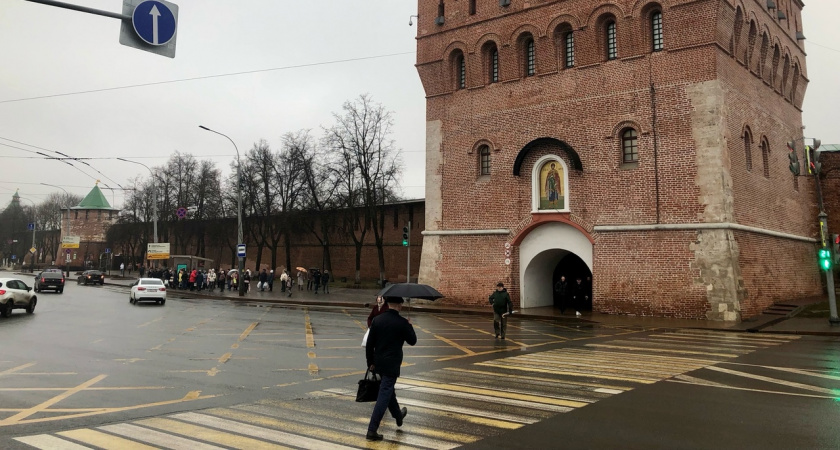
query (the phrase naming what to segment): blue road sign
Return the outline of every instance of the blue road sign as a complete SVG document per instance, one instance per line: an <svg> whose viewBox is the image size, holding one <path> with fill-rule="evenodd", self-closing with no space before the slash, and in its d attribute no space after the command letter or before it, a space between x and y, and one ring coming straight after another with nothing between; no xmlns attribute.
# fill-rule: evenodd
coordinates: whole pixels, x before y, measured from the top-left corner
<svg viewBox="0 0 840 450"><path fill-rule="evenodd" d="M237 256L240 257L244 258L246 255L246 248L245 244L238 244L237 247Z"/></svg>
<svg viewBox="0 0 840 450"><path fill-rule="evenodd" d="M163 2L150 0L140 3L135 9L132 15L132 23L136 33L146 43L157 46L166 44L175 36L177 25L175 15Z"/></svg>
<svg viewBox="0 0 840 450"><path fill-rule="evenodd" d="M11 255L11 260L16 260L16 255L12 254L14 255Z"/></svg>
<svg viewBox="0 0 840 450"><path fill-rule="evenodd" d="M108 253L111 253L111 249L110 248L106 248L105 251L106 255Z"/></svg>
<svg viewBox="0 0 840 450"><path fill-rule="evenodd" d="M27 228L28 231L33 231L35 227L35 224L33 223L28 223Z"/></svg>

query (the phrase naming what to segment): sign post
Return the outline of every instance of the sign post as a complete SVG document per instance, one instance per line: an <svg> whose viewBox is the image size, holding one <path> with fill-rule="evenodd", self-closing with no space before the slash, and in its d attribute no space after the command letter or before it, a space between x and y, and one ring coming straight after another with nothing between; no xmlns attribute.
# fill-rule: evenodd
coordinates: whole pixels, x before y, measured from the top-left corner
<svg viewBox="0 0 840 450"><path fill-rule="evenodd" d="M170 256L170 243L147 243L147 260L168 260Z"/></svg>
<svg viewBox="0 0 840 450"><path fill-rule="evenodd" d="M130 21L122 20L119 43L124 45L171 58L175 58L178 11L178 6L167 1L139 0L123 0L123 15L132 17Z"/></svg>

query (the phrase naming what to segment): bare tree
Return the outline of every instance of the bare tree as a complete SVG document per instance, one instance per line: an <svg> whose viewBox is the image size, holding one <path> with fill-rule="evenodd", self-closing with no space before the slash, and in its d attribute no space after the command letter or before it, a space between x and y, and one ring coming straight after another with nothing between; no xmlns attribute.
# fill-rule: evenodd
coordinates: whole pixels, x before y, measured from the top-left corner
<svg viewBox="0 0 840 450"><path fill-rule="evenodd" d="M378 256L380 284L385 278L384 238L384 205L387 199L392 198L400 171L398 152L391 137L391 128L393 124L392 113L378 103L374 103L369 95L364 94L352 102L348 101L342 106L343 114L334 114L336 124L327 131L327 139L331 147L340 153L342 161L341 170L346 183L347 205L348 209L363 208L364 228L361 232L362 242L357 240L355 231L351 233L357 250L357 282L360 266L360 256L364 235L368 229L372 229ZM352 219L355 227L359 225L359 219Z"/></svg>

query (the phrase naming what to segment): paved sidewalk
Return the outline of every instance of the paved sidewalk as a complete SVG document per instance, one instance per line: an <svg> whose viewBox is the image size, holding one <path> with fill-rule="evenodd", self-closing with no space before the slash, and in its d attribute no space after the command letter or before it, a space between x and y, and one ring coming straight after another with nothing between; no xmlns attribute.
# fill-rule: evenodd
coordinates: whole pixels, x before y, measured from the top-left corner
<svg viewBox="0 0 840 450"><path fill-rule="evenodd" d="M833 326L824 318L802 318L763 314L748 319L739 323L731 323L718 321L611 315L594 312L585 314L580 318L576 318L573 312L563 315L554 307L527 308L513 315L522 319L536 319L567 320L571 322L595 323L618 326L649 328L678 328L738 332L753 332L787 334L840 336L840 326ZM368 307L374 303L377 289L358 289L330 286L330 294L320 293L315 295L313 291L299 290L296 285L290 297L276 286L272 293L267 290L262 292L254 288L242 298L236 291L195 291L179 290L169 291L176 295L195 298L224 298L234 301L265 302L294 305L349 307ZM467 307L448 304L445 299L437 301L413 300L403 310L436 313L472 314L492 316L491 308ZM106 278L106 284L129 286L137 277L121 277L112 275ZM801 307L826 300L816 297L794 301Z"/></svg>

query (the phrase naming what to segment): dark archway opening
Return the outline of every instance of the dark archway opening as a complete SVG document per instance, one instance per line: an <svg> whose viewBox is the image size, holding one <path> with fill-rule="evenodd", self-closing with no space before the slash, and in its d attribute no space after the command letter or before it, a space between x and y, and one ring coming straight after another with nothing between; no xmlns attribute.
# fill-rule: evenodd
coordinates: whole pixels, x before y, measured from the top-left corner
<svg viewBox="0 0 840 450"><path fill-rule="evenodd" d="M576 283L576 279L579 277L589 293L589 300L576 306L580 309L578 310L588 311L592 311L592 273L584 261L574 253L569 253L559 261L554 270L552 280L552 286L556 287L562 276L565 276L567 284L567 292L574 288L572 285ZM557 289L553 289L554 295L554 306L557 308L574 311L575 305L572 305L570 296L566 294L565 298L557 293Z"/></svg>

